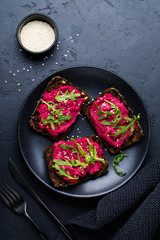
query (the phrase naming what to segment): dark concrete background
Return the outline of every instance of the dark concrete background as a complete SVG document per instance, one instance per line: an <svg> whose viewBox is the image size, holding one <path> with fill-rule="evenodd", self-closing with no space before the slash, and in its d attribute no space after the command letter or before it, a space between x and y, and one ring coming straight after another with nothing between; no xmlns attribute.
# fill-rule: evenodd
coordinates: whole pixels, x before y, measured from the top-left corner
<svg viewBox="0 0 160 240"><path fill-rule="evenodd" d="M8 171L8 158L10 157L16 162L26 178L30 182L47 204L64 223L68 219L96 206L98 199L86 200L71 199L65 198L50 191L40 184L36 178L30 173L23 160L20 154L17 141L17 121L19 112L23 102L30 91L48 75L61 69L74 66L94 66L106 69L118 74L134 87L142 99L149 114L151 129L151 139L148 153L145 161L149 161L149 158L160 155L160 136L159 132L160 126L160 54L160 4L159 0L123 0L119 1L115 0L94 0L82 1L74 0L44 1L6 0L4 1L0 0L0 24L1 38L0 71L1 75L0 82L1 116L0 145L1 149L0 166L0 174L1 182L5 181L9 183L19 191L24 197L28 204L28 211L48 235L52 239L56 239L59 231L50 218L24 190L14 182ZM57 23L59 30L59 36L57 48L46 56L40 59L34 59L24 53L16 41L16 27L20 20L25 16L34 12L38 12L46 14L53 18ZM0 202L0 239L39 239L37 234L26 220L12 212Z"/></svg>

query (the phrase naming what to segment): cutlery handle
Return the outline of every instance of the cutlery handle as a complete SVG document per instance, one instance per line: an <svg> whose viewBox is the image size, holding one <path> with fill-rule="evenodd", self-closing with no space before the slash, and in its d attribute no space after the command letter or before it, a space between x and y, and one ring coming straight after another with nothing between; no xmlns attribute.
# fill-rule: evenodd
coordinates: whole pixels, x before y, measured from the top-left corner
<svg viewBox="0 0 160 240"><path fill-rule="evenodd" d="M38 226L28 214L29 213L25 213L25 217L32 223L32 226L33 224L35 228L39 234L41 238L41 239L45 240L49 240L49 239L46 235L46 234L41 231Z"/></svg>
<svg viewBox="0 0 160 240"><path fill-rule="evenodd" d="M64 225L55 215L46 205L37 194L28 183L19 170L15 164L11 159L9 159L8 164L9 169L12 176L20 186L22 186L27 192L31 194L31 196L35 198L40 205L47 211L58 226L69 240L73 240L73 239L71 235L67 229Z"/></svg>

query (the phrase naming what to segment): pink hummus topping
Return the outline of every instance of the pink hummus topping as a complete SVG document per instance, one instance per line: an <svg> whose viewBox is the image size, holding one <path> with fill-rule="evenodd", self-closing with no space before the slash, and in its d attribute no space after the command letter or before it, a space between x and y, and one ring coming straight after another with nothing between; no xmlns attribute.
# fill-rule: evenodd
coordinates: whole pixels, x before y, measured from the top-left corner
<svg viewBox="0 0 160 240"><path fill-rule="evenodd" d="M120 148L124 141L128 139L136 128L136 123L134 119L129 118L128 111L123 102L122 102L111 94L110 92L109 94L105 94L103 97L99 97L96 101L94 101L90 109L90 113L91 119L93 122L96 130L99 136L102 138L112 146L118 148ZM119 126L125 127L123 126L128 126L128 127L127 131L118 135L117 136L117 131L119 131L123 129ZM119 115L118 121L119 120L116 124L111 122L115 121L117 115L117 111ZM130 125L131 126L130 122L133 125L131 129Z"/></svg>
<svg viewBox="0 0 160 240"><path fill-rule="evenodd" d="M76 118L80 113L80 108L83 103L85 100L81 96L81 92L73 87L74 86L62 86L50 92L45 92L42 98L41 103L38 108L39 116L39 128L44 129L54 138L60 134L64 132L75 122Z"/></svg>
<svg viewBox="0 0 160 240"><path fill-rule="evenodd" d="M105 162L106 161L102 158L103 154L103 150L100 148L99 144L88 138L80 138L76 139L72 139L66 142L64 141L55 142L53 146L54 150L53 155L53 164L52 166L56 172L58 174L65 180L71 183L73 183L77 182L79 178L82 178L86 176L86 174L93 174L100 170ZM93 155L95 156L90 156Z"/></svg>

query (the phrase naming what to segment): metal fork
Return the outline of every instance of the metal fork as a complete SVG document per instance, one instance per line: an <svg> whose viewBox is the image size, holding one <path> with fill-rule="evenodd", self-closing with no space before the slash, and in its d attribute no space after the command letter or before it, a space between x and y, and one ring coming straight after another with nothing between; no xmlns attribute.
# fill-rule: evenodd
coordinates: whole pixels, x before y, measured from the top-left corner
<svg viewBox="0 0 160 240"><path fill-rule="evenodd" d="M48 240L48 237L41 231L37 225L28 214L26 208L27 208L27 204L19 193L18 193L7 184L5 183L1 186L0 191L0 195L5 204L13 211L18 214L21 214L25 216L34 226L43 240Z"/></svg>

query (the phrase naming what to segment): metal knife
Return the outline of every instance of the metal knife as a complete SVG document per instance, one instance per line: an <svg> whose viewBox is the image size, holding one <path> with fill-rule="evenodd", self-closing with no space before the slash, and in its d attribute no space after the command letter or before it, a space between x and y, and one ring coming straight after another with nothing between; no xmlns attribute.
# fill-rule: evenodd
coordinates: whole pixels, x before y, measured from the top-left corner
<svg viewBox="0 0 160 240"><path fill-rule="evenodd" d="M27 192L31 194L31 196L35 198L35 199L50 215L58 226L63 232L65 235L69 240L73 240L73 237L72 239L71 235L64 225L54 214L46 205L33 189L26 180L23 176L20 171L12 160L12 159L9 158L8 165L8 167L12 176L20 186L22 186Z"/></svg>

